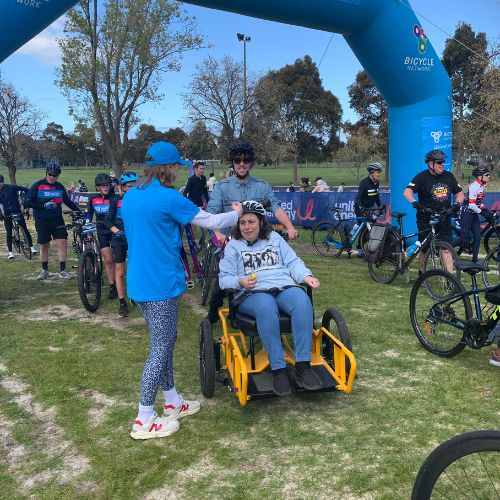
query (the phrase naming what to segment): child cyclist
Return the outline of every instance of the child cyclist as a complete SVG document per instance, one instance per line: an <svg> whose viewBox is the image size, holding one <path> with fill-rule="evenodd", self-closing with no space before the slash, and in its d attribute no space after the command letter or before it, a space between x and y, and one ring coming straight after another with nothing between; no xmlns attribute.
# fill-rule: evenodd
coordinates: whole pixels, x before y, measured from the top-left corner
<svg viewBox="0 0 500 500"><path fill-rule="evenodd" d="M176 147L172 143L156 142L148 150L146 156L146 168L137 186L129 190L123 199L121 210L128 242L127 288L129 297L134 300L146 321L150 332L150 350L143 369L138 414L132 427L131 438L141 440L168 436L179 429L179 420L200 410L200 402L184 400L177 392L173 375L173 355L177 334L178 298L186 289L184 271L179 257L182 244L180 226L190 223L209 229L220 229L235 225L243 210L240 203L233 203L234 211L215 215L203 211L173 188L179 166L187 166L188 162L182 159ZM162 418L155 413L154 403L159 386L163 389L164 401Z"/></svg>
<svg viewBox="0 0 500 500"><path fill-rule="evenodd" d="M121 214L122 199L129 189L136 185L139 176L134 172L130 171L122 172L120 180L120 184L123 195L113 197L110 202L109 207L109 211L104 221L111 233L111 240L110 245L115 271L115 279L119 302L119 315L122 317L127 317L129 313L127 304L125 298L125 263L128 246Z"/></svg>

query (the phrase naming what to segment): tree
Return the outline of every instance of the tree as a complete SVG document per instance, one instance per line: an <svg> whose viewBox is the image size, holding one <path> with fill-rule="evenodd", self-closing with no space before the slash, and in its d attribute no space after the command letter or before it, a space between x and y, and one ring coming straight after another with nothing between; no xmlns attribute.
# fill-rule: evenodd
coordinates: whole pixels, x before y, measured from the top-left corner
<svg viewBox="0 0 500 500"><path fill-rule="evenodd" d="M185 156L186 154L184 144L187 139L188 135L185 131L178 127L172 128L163 133L162 136L163 138L161 140L172 143L177 146L181 154Z"/></svg>
<svg viewBox="0 0 500 500"><path fill-rule="evenodd" d="M203 121L198 120L184 142L184 150L186 157L194 159L212 159L217 148L213 135L207 128Z"/></svg>
<svg viewBox="0 0 500 500"><path fill-rule="evenodd" d="M342 109L338 99L330 91L326 91L323 87L317 66L307 54L303 59L297 59L294 64L286 66L276 71L269 71L258 83L255 90L255 99L256 117L257 123L261 119L270 127L266 133L271 136L277 136L281 138L278 142L284 142L290 149L293 166L293 180L297 183L298 173L298 162L306 148L311 146L311 137L315 137L315 142L322 147L326 139L335 134L339 127L341 121Z"/></svg>
<svg viewBox="0 0 500 500"><path fill-rule="evenodd" d="M194 122L201 120L219 136L219 146L222 153L226 156L229 145L236 138L241 136L243 132L243 110L244 106L243 85L243 69L242 64L236 62L227 55L220 62L210 56L197 66L192 80L189 85L187 93L183 94L184 103L188 110L189 118ZM251 96L252 82L251 76L247 81L247 95Z"/></svg>
<svg viewBox="0 0 500 500"><path fill-rule="evenodd" d="M4 160L8 170L10 183L16 184L16 162L21 159L21 148L26 142L26 137L33 137L37 135L39 131L40 124L44 116L43 113L36 109L25 97L21 96L11 84L5 82L0 79L0 155Z"/></svg>
<svg viewBox="0 0 500 500"><path fill-rule="evenodd" d="M162 73L179 70L183 52L200 46L202 40L197 34L194 19L184 16L179 3L166 0L108 0L103 15L99 10L99 0L81 0L78 8L69 11L65 29L67 36L59 40L62 56L62 65L59 70L57 82L70 101L70 112L80 123L96 124L104 147L111 160L113 169L119 174L128 145L130 129L138 123L138 110L144 102L160 101L159 85Z"/></svg>
<svg viewBox="0 0 500 500"><path fill-rule="evenodd" d="M41 139L41 152L45 161L55 157L64 163L67 163L64 158L65 148L69 139L64 132L62 125L58 124L54 122L50 122L42 132Z"/></svg>

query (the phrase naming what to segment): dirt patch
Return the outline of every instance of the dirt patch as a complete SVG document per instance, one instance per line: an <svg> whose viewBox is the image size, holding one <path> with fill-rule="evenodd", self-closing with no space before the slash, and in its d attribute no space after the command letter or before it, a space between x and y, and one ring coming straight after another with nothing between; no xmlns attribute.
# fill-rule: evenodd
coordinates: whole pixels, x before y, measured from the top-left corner
<svg viewBox="0 0 500 500"><path fill-rule="evenodd" d="M181 300L185 303L189 305L194 312L199 316L202 317L206 316L207 312L206 311L200 304L200 297L197 295L185 293L181 296Z"/></svg>
<svg viewBox="0 0 500 500"><path fill-rule="evenodd" d="M389 358L398 358L400 355L401 354L393 350L387 350L383 352L382 351L382 355Z"/></svg>

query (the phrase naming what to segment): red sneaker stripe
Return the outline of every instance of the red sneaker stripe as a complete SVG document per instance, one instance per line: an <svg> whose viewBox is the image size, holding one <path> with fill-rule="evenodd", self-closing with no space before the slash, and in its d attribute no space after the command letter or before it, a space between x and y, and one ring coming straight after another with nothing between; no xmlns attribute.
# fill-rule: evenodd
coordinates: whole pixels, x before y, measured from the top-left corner
<svg viewBox="0 0 500 500"><path fill-rule="evenodd" d="M164 409L174 409L176 408L172 405L166 405L165 404Z"/></svg>
<svg viewBox="0 0 500 500"><path fill-rule="evenodd" d="M134 425L135 424L142 426L143 426L143 423L139 420L138 419L134 421Z"/></svg>
<svg viewBox="0 0 500 500"><path fill-rule="evenodd" d="M163 426L163 424L159 424L153 423L148 431L149 432L156 431L154 432L161 430Z"/></svg>

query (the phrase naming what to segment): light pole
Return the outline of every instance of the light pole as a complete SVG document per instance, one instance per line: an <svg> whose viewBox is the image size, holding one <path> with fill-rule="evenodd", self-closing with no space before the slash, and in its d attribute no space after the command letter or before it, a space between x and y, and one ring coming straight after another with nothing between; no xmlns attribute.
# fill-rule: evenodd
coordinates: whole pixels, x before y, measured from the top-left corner
<svg viewBox="0 0 500 500"><path fill-rule="evenodd" d="M243 71L244 69L243 78L244 95L243 98L243 119L246 115L247 103L247 89L246 66L246 43L251 41L251 37L245 35L241 33L237 33L237 38L239 42L243 41L244 47L244 57L243 66L244 64Z"/></svg>

